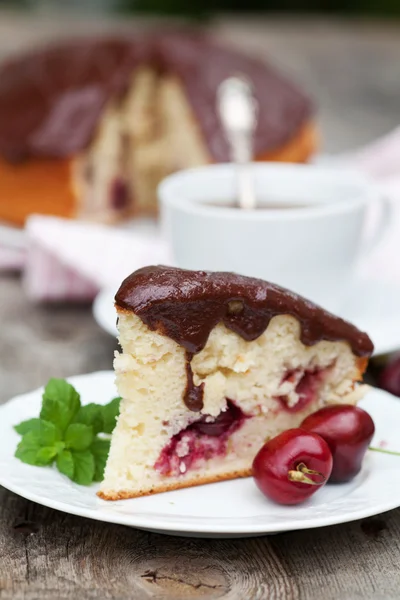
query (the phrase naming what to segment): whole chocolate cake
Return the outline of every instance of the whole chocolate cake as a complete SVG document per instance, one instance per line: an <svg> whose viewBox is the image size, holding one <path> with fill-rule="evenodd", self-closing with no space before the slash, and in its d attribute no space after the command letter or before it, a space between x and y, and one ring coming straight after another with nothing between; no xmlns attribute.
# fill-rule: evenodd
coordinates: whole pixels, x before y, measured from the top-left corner
<svg viewBox="0 0 400 600"><path fill-rule="evenodd" d="M305 162L315 149L315 129L310 101L300 90L263 61L249 57L237 51L223 47L201 35L159 34L137 38L75 40L44 48L10 60L0 68L0 218L21 224L32 211L106 221L114 221L131 214L156 211L155 187L163 177L176 170L229 159L228 147L216 109L216 94L219 84L229 76L243 74L252 82L259 107L258 124L255 136L255 159Z"/></svg>

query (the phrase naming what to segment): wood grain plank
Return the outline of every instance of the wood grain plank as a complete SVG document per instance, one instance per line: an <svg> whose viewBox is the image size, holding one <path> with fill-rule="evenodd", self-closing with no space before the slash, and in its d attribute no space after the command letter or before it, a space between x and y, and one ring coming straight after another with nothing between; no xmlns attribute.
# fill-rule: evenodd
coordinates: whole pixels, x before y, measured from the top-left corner
<svg viewBox="0 0 400 600"><path fill-rule="evenodd" d="M112 368L113 354L118 342L99 328L92 317L90 305L38 305L27 301L22 288L20 279L16 276L2 274L0 281L0 403L5 401L14 395L34 389L46 383L49 377L66 377L71 375Z"/></svg>
<svg viewBox="0 0 400 600"><path fill-rule="evenodd" d="M13 598L73 599L77 597L126 599L131 598L184 598L284 600L357 598L395 600L400 588L398 561L400 554L400 509L381 516L337 527L237 540L202 540L158 535L66 515L34 504L2 490L0 494L0 598L6 600Z"/></svg>

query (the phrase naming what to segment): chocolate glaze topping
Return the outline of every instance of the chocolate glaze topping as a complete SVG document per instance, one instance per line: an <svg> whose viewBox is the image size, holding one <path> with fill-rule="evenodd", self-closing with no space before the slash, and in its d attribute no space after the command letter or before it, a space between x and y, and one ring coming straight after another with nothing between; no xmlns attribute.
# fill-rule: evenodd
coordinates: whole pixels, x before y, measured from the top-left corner
<svg viewBox="0 0 400 600"><path fill-rule="evenodd" d="M258 103L257 126L254 136L254 151L256 157L279 147L290 140L310 118L312 112L312 104L299 88L290 82L263 60L259 60L237 51L197 37L189 38L182 36L165 36L159 40L157 50L166 69L176 75L182 83L192 108L195 114L211 154L216 161L230 161L229 149L216 108L216 92L221 82L226 78L234 75L243 74L251 81Z"/></svg>
<svg viewBox="0 0 400 600"><path fill-rule="evenodd" d="M190 271L171 267L151 266L136 271L123 281L115 297L117 307L134 312L150 329L158 331L174 340L186 349L188 383L185 396L185 402L190 410L202 410L202 388L194 386L190 362L193 354L200 352L205 346L211 330L220 322L247 341L255 340L263 333L274 316L282 314L292 315L299 321L301 328L300 340L306 345L310 346L322 340L348 342L354 354L360 357L366 357L372 354L373 345L369 337L354 326L300 296L278 286L258 279L222 272Z"/></svg>
<svg viewBox="0 0 400 600"><path fill-rule="evenodd" d="M18 162L30 157L67 157L86 147L91 140L99 118L108 99L123 92L136 59L137 48L125 40L76 40L40 49L12 59L3 65L0 71L0 155L12 162Z"/></svg>
<svg viewBox="0 0 400 600"><path fill-rule="evenodd" d="M257 156L279 147L295 135L311 114L311 103L297 88L263 62L245 56L237 52L221 47L199 35L154 35L138 38L73 40L17 57L4 64L0 70L0 155L10 161L16 162L31 157L68 157L88 146L92 138L105 105L111 97L123 95L130 81L134 68L139 64L149 64L160 71L175 75L182 84L212 157L218 161L229 160L229 152L215 108L217 87L225 77L241 73L247 76L253 83L259 104L259 122L255 137L255 152Z"/></svg>

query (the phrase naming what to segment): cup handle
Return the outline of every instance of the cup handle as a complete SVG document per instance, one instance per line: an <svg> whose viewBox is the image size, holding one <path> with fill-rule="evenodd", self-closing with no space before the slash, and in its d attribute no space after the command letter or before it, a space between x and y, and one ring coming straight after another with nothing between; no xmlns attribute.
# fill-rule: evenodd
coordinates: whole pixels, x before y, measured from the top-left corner
<svg viewBox="0 0 400 600"><path fill-rule="evenodd" d="M380 210L378 218L373 231L363 245L363 252L369 254L372 252L382 239L391 221L391 218L393 214L393 206L391 202L387 196L380 195Z"/></svg>

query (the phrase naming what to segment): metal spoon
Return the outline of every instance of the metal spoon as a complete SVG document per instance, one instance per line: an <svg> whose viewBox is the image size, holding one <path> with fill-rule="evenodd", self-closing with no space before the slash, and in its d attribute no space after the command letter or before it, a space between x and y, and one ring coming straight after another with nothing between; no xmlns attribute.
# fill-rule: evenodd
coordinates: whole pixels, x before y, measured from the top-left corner
<svg viewBox="0 0 400 600"><path fill-rule="evenodd" d="M248 210L256 208L256 200L250 164L253 158L253 136L257 122L257 105L250 82L244 77L239 76L226 79L220 84L217 95L218 109L225 134L230 146L231 158L237 167L238 187L238 199L240 208Z"/></svg>

